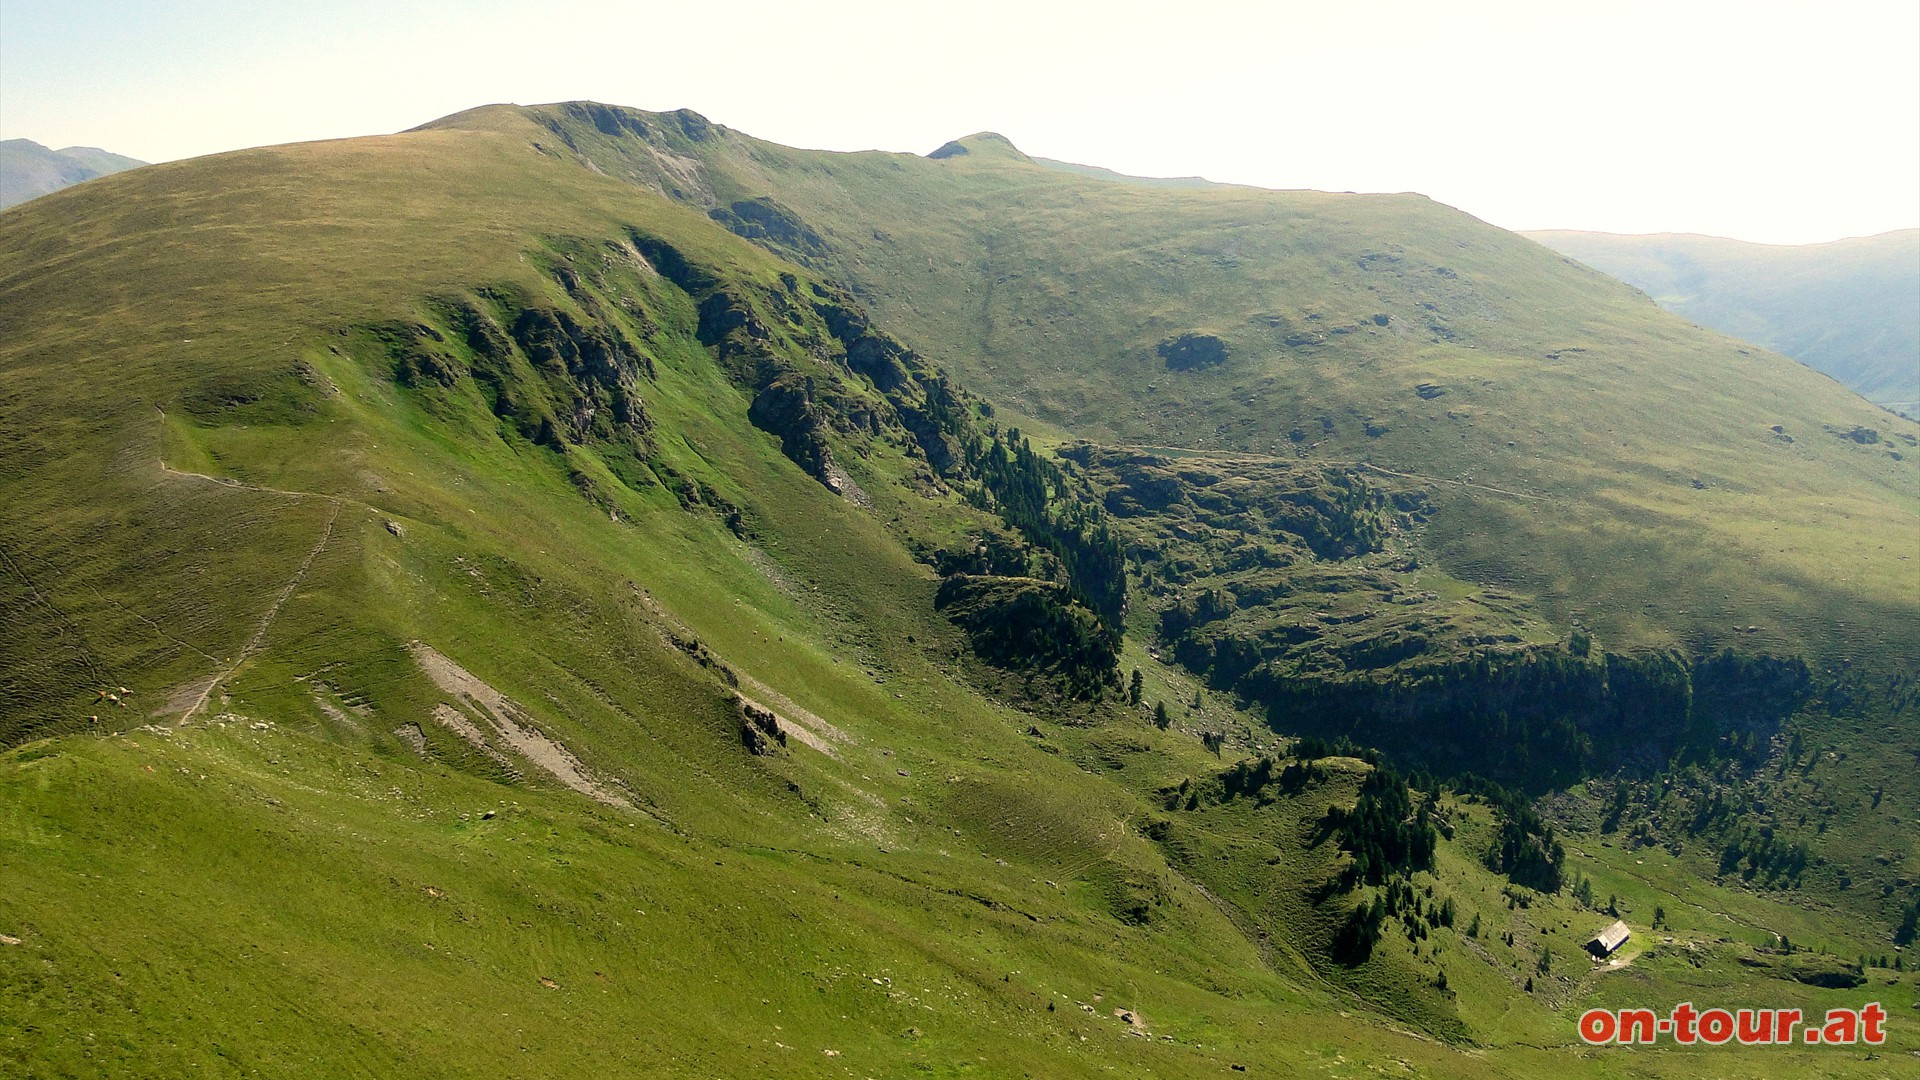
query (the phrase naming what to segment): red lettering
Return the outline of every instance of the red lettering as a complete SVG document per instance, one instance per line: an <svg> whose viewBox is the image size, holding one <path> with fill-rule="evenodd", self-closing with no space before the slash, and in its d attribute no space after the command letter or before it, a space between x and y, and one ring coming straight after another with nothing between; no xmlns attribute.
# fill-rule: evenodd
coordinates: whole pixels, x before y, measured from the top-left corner
<svg viewBox="0 0 1920 1080"><path fill-rule="evenodd" d="M1590 1009L1581 1016L1579 1023L1579 1031L1583 1040L1590 1044L1604 1044L1613 1040L1616 1032L1616 1018L1611 1011L1604 1009Z"/></svg>
<svg viewBox="0 0 1920 1080"><path fill-rule="evenodd" d="M1672 1015L1675 1041L1683 1045L1689 1045L1695 1042L1696 1036L1694 1026L1697 1015L1690 1002L1683 1002L1673 1008Z"/></svg>
<svg viewBox="0 0 1920 1080"><path fill-rule="evenodd" d="M1827 1015L1827 1020L1820 1039L1823 1043L1837 1043L1850 1044L1858 1040L1859 1016L1851 1009L1831 1009Z"/></svg>
<svg viewBox="0 0 1920 1080"><path fill-rule="evenodd" d="M1699 1037L1708 1044L1717 1045L1725 1043L1733 1037L1735 1028L1734 1016L1726 1009L1711 1009L1699 1014Z"/></svg>
<svg viewBox="0 0 1920 1080"><path fill-rule="evenodd" d="M1801 1009L1712 1008L1698 1011L1691 1002L1681 1002L1664 1019L1651 1009L1629 1008L1616 1011L1597 1008L1583 1011L1577 1025L1582 1040L1589 1044L1655 1044L1661 1035L1672 1034L1675 1042L1684 1046L1698 1043L1719 1046L1737 1039L1741 1045L1792 1044L1797 1028L1805 1045L1885 1045L1888 1014L1881 1002L1868 1003L1858 1009L1838 1008L1827 1010L1823 1019L1808 1021Z"/></svg>
<svg viewBox="0 0 1920 1080"><path fill-rule="evenodd" d="M1656 1042L1657 1021L1656 1014L1650 1009L1629 1009L1619 1012L1619 1023L1618 1038L1621 1043L1652 1043Z"/></svg>
<svg viewBox="0 0 1920 1080"><path fill-rule="evenodd" d="M1768 1041L1773 1019L1773 1010L1741 1009L1738 1014L1738 1041L1744 1045L1762 1044Z"/></svg>
<svg viewBox="0 0 1920 1080"><path fill-rule="evenodd" d="M1886 1018L1885 1011L1880 1003L1874 1002L1864 1006L1860 1013L1864 1028L1863 1039L1866 1043L1873 1045L1883 1045L1886 1036L1882 1026Z"/></svg>

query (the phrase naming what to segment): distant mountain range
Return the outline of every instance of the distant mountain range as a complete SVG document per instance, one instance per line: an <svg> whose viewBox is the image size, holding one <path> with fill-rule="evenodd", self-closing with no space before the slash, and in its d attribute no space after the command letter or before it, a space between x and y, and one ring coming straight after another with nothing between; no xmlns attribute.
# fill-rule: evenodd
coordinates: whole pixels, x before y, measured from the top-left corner
<svg viewBox="0 0 1920 1080"><path fill-rule="evenodd" d="M76 146L54 151L29 139L0 140L0 210L83 181L132 169L148 163L97 148Z"/></svg>
<svg viewBox="0 0 1920 1080"><path fill-rule="evenodd" d="M1690 234L1625 235L1574 231L1533 232L1522 234L1643 290L1663 306L1698 323L1785 354L1831 376L1875 402L1913 416L1920 407L1920 230L1909 229L1815 245L1775 246Z"/></svg>

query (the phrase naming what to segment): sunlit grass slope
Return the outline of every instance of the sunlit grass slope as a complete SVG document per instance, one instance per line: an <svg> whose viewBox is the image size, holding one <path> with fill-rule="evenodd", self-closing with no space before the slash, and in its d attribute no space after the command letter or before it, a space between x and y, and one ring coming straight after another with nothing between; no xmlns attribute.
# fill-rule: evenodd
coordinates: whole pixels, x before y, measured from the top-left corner
<svg viewBox="0 0 1920 1080"><path fill-rule="evenodd" d="M836 435L835 451L872 506L832 492L749 421L750 399L707 341L685 281L701 275L755 298L807 297L824 271L755 248L689 208L581 166L526 120L494 112L494 124L262 150L141 169L0 215L0 813L0 1070L31 1075L430 1075L1137 1076L1268 1075L1694 1075L1701 1056L1592 1053L1576 1044L1578 991L1490 998L1520 954L1446 953L1472 1000L1387 985L1426 961L1397 951L1354 973L1327 966L1316 890L1344 856L1303 842L1364 766L1276 807L1209 806L1162 832L1166 784L1208 778L1272 736L1223 703L1156 731L1146 710L1107 703L1069 720L1018 712L982 693L961 634L933 607L938 581L908 545L967 533L985 517L924 476L901 443ZM587 321L625 344L648 425L619 438L548 438L553 400L524 349L483 370L484 332L456 333L463 310ZM812 314L796 303L766 352L878 409ZM1500 896L1468 826L1437 863L1436 886L1492 912ZM1880 1075L1860 1055L1799 1051L1765 1059L1714 1057L1715 1070L1754 1076L1784 1059L1843 1075ZM1555 897L1511 918L1525 933L1570 936L1592 914ZM1195 689L1130 640L1125 663L1148 668L1151 700ZM754 754L740 697L779 717L786 746ZM1624 885L1634 868L1596 857L1640 906L1690 887L1685 878ZM1687 985L1688 969L1650 967L1656 997ZM1841 921L1814 914L1813 932L1853 947ZM960 344L927 355L983 365ZM1222 758L1195 735L1228 731Z"/></svg>
<svg viewBox="0 0 1920 1080"><path fill-rule="evenodd" d="M884 525L791 466L693 336L685 300L657 281L632 298L661 323L647 397L660 459L749 510L750 541L661 487L614 485L591 449L537 447L478 409L426 411L354 328L430 318L427 300L478 288L553 292L538 264L555 236L614 241L639 229L723 275L777 277L779 265L689 212L489 135L433 134L252 152L167 168L23 209L4 218L5 714L8 741L42 735L6 760L5 836L4 1052L10 1067L35 1075L387 1072L544 1075L586 1067L643 1075L847 1075L924 1065L935 1074L1182 1075L1253 1055L1267 1017L1291 1017L1293 1053L1417 1058L1447 1072L1480 1072L1473 1059L1326 1009L1326 994L1278 977L1197 891L1173 887L1184 914L1149 932L1110 914L1118 880L1164 864L1126 825L1128 796L1029 745L1012 718L950 676L958 635L931 611L933 582ZM564 790L528 760L474 751L434 716L475 699L437 683L422 657L438 654L513 701L517 716L564 746L617 805ZM771 758L749 755L723 668L743 692L820 734ZM1158 1014L1150 1039L1113 1017L1115 1005ZM597 473L612 508L586 499L569 470Z"/></svg>

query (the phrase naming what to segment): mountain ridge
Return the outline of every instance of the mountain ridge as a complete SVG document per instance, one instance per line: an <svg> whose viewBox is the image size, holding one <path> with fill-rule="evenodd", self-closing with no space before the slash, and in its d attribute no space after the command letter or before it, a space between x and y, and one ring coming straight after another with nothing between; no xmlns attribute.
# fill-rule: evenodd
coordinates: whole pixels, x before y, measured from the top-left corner
<svg viewBox="0 0 1920 1080"><path fill-rule="evenodd" d="M1903 1006L1914 987L1885 960L1910 902L1913 706L1901 626L1856 635L1807 596L1824 587L1861 622L1913 613L1905 591L1859 606L1900 559L1873 551L1912 503L1901 427L1856 439L1796 366L1701 333L1579 267L1558 272L1555 298L1670 360L1744 361L1795 430L1756 444L1791 455L1749 476L1696 472L1696 451L1634 437L1611 472L1577 485L1500 459L1514 414L1572 388L1610 398L1542 421L1624 425L1639 407L1671 433L1716 411L1657 384L1606 334L1520 352L1531 294L1496 271L1542 258L1418 200L1172 192L1068 176L1008 158L794 153L683 113L572 106L475 109L401 135L274 147L167 165L0 217L0 493L0 703L5 709L0 917L0 1058L25 1070L202 1072L210 1045L238 1071L570 1071L1174 1076L1360 1066L1464 1076L1615 1074L1620 1061L1582 1047L1571 1020L1584 1003L1697 998L1705 981L1814 1013L1873 994ZM1635 535L1644 565L1749 590L1807 625L1672 636L1669 610L1568 622L1514 575L1527 531L1461 544L1443 530L1500 524L1469 498L1514 505L1578 572L1583 549L1527 513ZM1509 745L1568 753L1541 803L1419 757L1415 739L1386 754L1318 724L1313 709L1375 682L1444 711L1417 733L1497 744L1459 686L1592 697L1565 729L1513 711ZM1795 592L1715 548L1727 535L1674 516L1696 481L1742 485L1833 558ZM1637 935L1632 968L1612 973L1577 958L1579 938L1621 916ZM1880 1062L1795 1046L1764 1063L1873 1076ZM1089 417L1153 383L1189 415ZM1126 233L1113 215L1170 196L1174 234ZM1596 565L1564 590L1597 607L1636 571ZM1655 1076L1698 1073L1700 1050L1634 1055ZM1653 730L1623 728L1607 710L1644 701ZM1275 710L1258 679L1309 693ZM1530 368L1587 370L1527 390ZM1610 448L1600 424L1560 452ZM1713 461L1767 462L1743 439Z"/></svg>
<svg viewBox="0 0 1920 1080"><path fill-rule="evenodd" d="M1555 447L1555 433L1582 430L1575 416L1556 416L1557 428L1527 422L1523 414L1555 414L1568 393L1600 393L1615 398L1631 390L1616 378L1588 385L1595 345L1588 327L1543 322L1538 304L1516 307L1513 297L1482 297L1452 264L1477 248L1498 260L1518 258L1526 273L1545 276L1563 297L1584 286L1573 267L1529 254L1527 245L1498 239L1509 235L1419 197L1264 192L1245 189L1153 195L1166 206L1176 199L1193 199L1214 250L1203 256L1162 254L1191 278L1177 283L1161 273L1113 266L1112 256L1083 254L1075 273L1088 280L1105 279L1128 290L1088 292L1102 307L1072 299L1072 282L1062 275L996 301L992 277L977 270L985 244L1014 245L1023 232L1012 227L991 241L982 234L964 235L954 222L995 219L971 203L953 204L933 229L910 223L911 210L881 185L900 183L902 169L921 209L942 195L940 170L964 169L972 180L1022 192L1022 199L1046 192L1056 218L1070 222L1076 201L1109 194L1108 221L1126 204L1125 187L1076 180L1019 162L996 163L975 156L926 163L904 156L789 151L734 133L676 143L670 129L660 129L675 154L706 163L699 185L667 184L649 175L658 163L633 156L609 138L604 166L706 209L742 198L772 195L811 227L857 252L857 259L821 264L849 281L855 291L912 343L943 342L948 363L965 382L987 391L1001 405L1044 425L1063 426L1102 441L1183 444L1194 449L1292 450L1282 433L1334 426L1332 442L1345 460L1370 460L1387 468L1431 473L1434 456L1449 454L1444 436L1473 441L1473 458L1500 460L1502 441L1489 441L1477 421L1448 420L1448 408L1495 372L1478 360L1460 363L1484 348L1533 354L1503 360L1508 372L1518 363L1546 363L1562 369L1551 389L1546 384L1509 406L1496 399L1478 404L1481 410L1496 409L1499 426L1565 458L1555 467L1522 451L1516 473L1502 486L1524 491L1537 484L1595 483L1598 477L1574 481L1571 475L1585 472L1597 449L1590 438ZM1237 218L1258 221L1291 204L1300 207L1292 213L1327 215L1328 225L1353 231L1355 221L1341 221L1336 207L1363 207L1393 223L1401 237L1427 232L1448 236L1450 254L1424 253L1418 265L1384 236L1358 236L1348 241L1356 255L1343 258L1323 250L1288 264L1294 275L1316 274L1341 283L1338 293L1315 289L1327 307L1295 301L1276 312L1242 286L1222 286L1214 295L1232 294L1240 309L1224 322L1220 315L1190 314L1201 326L1117 324L1112 313L1153 312L1145 289L1168 288L1189 301L1237 270L1233 245L1267 233L1266 250L1275 257L1283 253L1286 233L1280 224L1246 227ZM1231 363L1239 383L1277 386L1279 377L1344 387L1345 392L1319 397L1296 396L1284 415L1264 420L1272 406L1227 408L1223 372L1203 374L1192 389L1214 396L1204 404L1184 395L1186 384L1155 377L1154 339L1189 329L1223 335L1229 352L1255 351L1253 366ZM1804 411L1807 401L1820 401L1831 414L1791 424L1798 445L1781 442L1772 429L1784 416L1751 409L1738 435L1741 459L1789 446L1830 457L1847 443L1810 440L1806 434L1887 424L1911 438L1912 428L1850 403L1772 361L1767 378L1791 381L1795 388L1768 400L1767 407L1788 415ZM1094 419L1049 390L1035 400L1036 385L1023 373L1061 364L1044 356L1083 355L1091 342L1096 353L1064 369L1071 392L1086 400L1098 380L1112 386L1116 371L1125 371L1124 383L1154 394L1162 415L1213 427L1219 433L1203 440L1176 439L1152 417L1120 422L1130 411L1115 394L1098 395L1103 411ZM1673 456L1670 446L1687 446L1701 476L1674 476L1669 467L1655 467L1681 485L1723 483L1736 468L1718 446L1700 443L1697 429L1683 426L1660 432L1632 452L1648 459ZM1747 377L1741 368L1755 363L1751 355L1701 337L1695 348L1708 349L1718 369L1710 379L1686 369L1664 374L1648 372L1648 386L1680 380L1671 392L1692 395L1725 394L1718 385ZM1375 364L1393 363L1403 373L1405 398L1384 395L1376 377L1364 386L1342 378L1344 371L1315 364L1314 356L1356 354ZM1645 347L1665 348L1686 334L1678 325L1653 331L1636 292L1617 293L1616 325L1649 326ZM1697 615L1670 617L1695 624L1690 637L1735 640L1718 629L1737 619L1742 627L1755 621L1725 608L1707 625ZM1383 311L1368 293L1391 283L1406 297L1383 328L1371 321ZM563 105L530 109L524 115L557 131L579 123ZM806 163L796 190L774 191L770 162ZM1498 565L1509 560L1464 536L1467 559ZM1448 400L1418 398L1415 384L1445 385L1457 381ZM1911 460L1903 454L1887 480L1911 488ZM1509 325L1528 323L1527 336L1553 344L1520 346ZM1077 236L1082 249L1112 232L1095 225ZM1268 430L1257 446L1227 433L1236 430ZM1072 343L1045 325L1069 320L1076 326ZM863 225L876 215L899 223L898 233ZM1602 628L1629 639L1646 632L1629 624ZM583 155L593 157L601 130L582 140ZM796 203L796 192L818 192L816 208ZM1900 575L1880 578L1880 586L1900 593ZM1442 490L1469 482L1463 467ZM1856 597L1871 606L1886 592L1878 590ZM1501 511L1504 527L1528 527ZM1407 440L1415 426L1428 430L1416 443ZM1004 260L1016 271L1024 256L1017 253ZM1657 607L1666 602L1655 592L1644 597ZM1602 566L1610 560L1594 554L1585 561ZM646 139L623 129L620 138ZM1479 339L1449 342L1471 332ZM1435 403L1412 409L1406 401ZM896 291L911 281L911 295Z"/></svg>

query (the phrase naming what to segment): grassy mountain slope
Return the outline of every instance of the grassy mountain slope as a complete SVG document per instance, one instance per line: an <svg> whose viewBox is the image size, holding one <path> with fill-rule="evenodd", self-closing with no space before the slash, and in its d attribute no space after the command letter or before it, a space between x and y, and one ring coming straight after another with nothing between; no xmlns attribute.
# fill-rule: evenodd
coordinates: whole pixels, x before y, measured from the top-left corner
<svg viewBox="0 0 1920 1080"><path fill-rule="evenodd" d="M589 1067L622 1074L1189 1076L1405 1071L1435 1075L1696 1075L1708 1050L1627 1055L1579 1047L1571 1019L1622 975L1654 1000L1690 992L1704 969L1755 1002L1911 1004L1910 977L1876 967L1866 988L1809 989L1763 954L1774 926L1842 958L1885 951L1888 926L1785 896L1705 883L1686 858L1605 832L1568 864L1620 895L1649 950L1625 974L1581 967L1568 948L1601 914L1569 894L1510 896L1485 859L1494 810L1458 791L1429 796L1451 825L1430 867L1393 879L1456 902L1455 926L1435 925L1427 895L1357 964L1330 955L1330 930L1385 886L1343 886L1352 859L1330 832L1373 774L1362 760L1308 752L1127 636L1118 667L1144 669L1141 701L1050 702L1044 679L998 669L941 604L943 581L987 582L1076 626L1094 618L1034 573L1085 582L1065 517L1013 520L1021 473L992 488L998 421L941 373L950 350L904 351L819 269L837 256L764 204L732 208L734 229L784 238L785 259L602 166L587 169L524 115L498 110L407 135L273 148L146 168L18 209L0 222L0 700L0 934L0 1060L25 1075L348 1074L547 1075ZM1343 500L1340 470L1266 456L1258 513L1287 524L1290 563L1329 576L1416 572L1353 565L1341 543L1415 525L1414 513ZM1714 1069L1757 1077L1788 1064L1870 1077L1881 1064L1856 1053L1798 1048L1760 1058L1715 1054ZM1052 488L1069 510L1131 484L1090 449ZM1181 505L1204 507L1222 482L1179 477ZM1518 986L1541 947L1561 958L1532 991ZM1468 911L1514 940L1467 936ZM691 115L672 120L684 140L712 132Z"/></svg>
<svg viewBox="0 0 1920 1080"><path fill-rule="evenodd" d="M1638 287L1668 309L1704 325L1790 356L1837 379L1870 400L1912 411L1920 398L1920 230L1901 231L1805 246L1763 245L1683 233L1636 236L1571 231L1529 232L1528 237Z"/></svg>
<svg viewBox="0 0 1920 1080"><path fill-rule="evenodd" d="M686 113L662 115L576 103L464 113L433 126L508 132L699 208L744 237L841 278L904 340L925 347L1031 429L1052 431L1103 499L1135 563L1131 631L1287 732L1307 731L1382 746L1411 766L1489 774L1539 791L1617 772L1653 787L1629 800L1665 842L1724 854L1741 845L1740 827L1765 828L1832 861L1823 901L1844 908L1858 879L1883 919L1906 905L1912 877L1874 854L1910 847L1882 793L1841 776L1842 798L1809 786L1781 802L1768 775L1793 766L1789 735L1847 754L1898 755L1917 735L1909 676L1920 656L1918 427L1877 410L1805 367L1687 324L1615 280L1418 196L1353 196L1232 188L1160 189L1046 168L990 132L954 141L931 155L805 153L759 141ZM1669 764L1697 760L1699 805L1683 819L1656 809ZM1771 811L1750 819L1705 794L1718 784ZM1829 837L1825 822L1858 802L1854 828ZM1895 771L1902 805L1920 797Z"/></svg>
<svg viewBox="0 0 1920 1080"><path fill-rule="evenodd" d="M1577 621L1610 646L1743 647L1777 653L1859 653L1862 640L1911 667L1920 578L1902 561L1920 505L1920 428L1871 408L1803 367L1686 325L1619 283L1420 196L1351 196L1237 188L1155 189L1036 166L999 136L971 136L942 158L792 151L705 123L579 104L530 110L480 109L440 124L524 132L529 119L548 129L526 137L726 219L757 199L788 223L789 242L756 225L735 228L841 278L906 342L938 353L959 378L1025 418L1101 442L1257 454L1345 466L1357 463L1413 478L1434 502L1425 542L1440 564L1473 582L1520 592L1562 632ZM1219 341L1225 362L1175 370L1157 349L1189 333Z"/></svg>
<svg viewBox="0 0 1920 1080"><path fill-rule="evenodd" d="M407 391L362 328L428 324L436 297L513 290L566 306L537 264L552 236L598 236L607 255L635 228L742 285L780 267L695 215L507 143L454 133L264 150L152 170L61 216L32 207L7 222L8 642L9 735L125 729L126 736L33 743L8 759L8 864L7 927L6 1054L29 1072L379 1071L425 1061L451 1075L494 1070L524 1052L530 1074L590 1065L662 1075L768 1067L799 1076L925 1061L941 1071L1171 1074L1224 1065L1276 1007L1313 1035L1295 1043L1473 1072L1472 1061L1425 1043L1326 1012L1326 993L1279 979L1199 893L1168 884L1184 915L1149 934L1108 915L1109 894L1159 861L1127 832L1125 795L1032 748L1007 716L951 676L957 632L932 610L933 584L884 526L789 463L696 336L690 300L639 268L618 270L630 313L655 325L648 401L659 464L704 484L688 509L664 483L626 487L584 443L544 448L476 402ZM444 707L487 725L479 697L438 684L416 641L472 670L625 805L599 809L499 743L479 753L434 717ZM788 717L790 752L757 758L742 743L738 691ZM1174 1041L1129 1037L1101 998L1144 1010ZM741 540L708 507L725 497L749 511L753 541ZM453 1022L484 1001L485 1023Z"/></svg>
<svg viewBox="0 0 1920 1080"><path fill-rule="evenodd" d="M70 147L55 151L25 138L0 141L0 210L82 181L123 171L146 164L138 160L91 147Z"/></svg>

